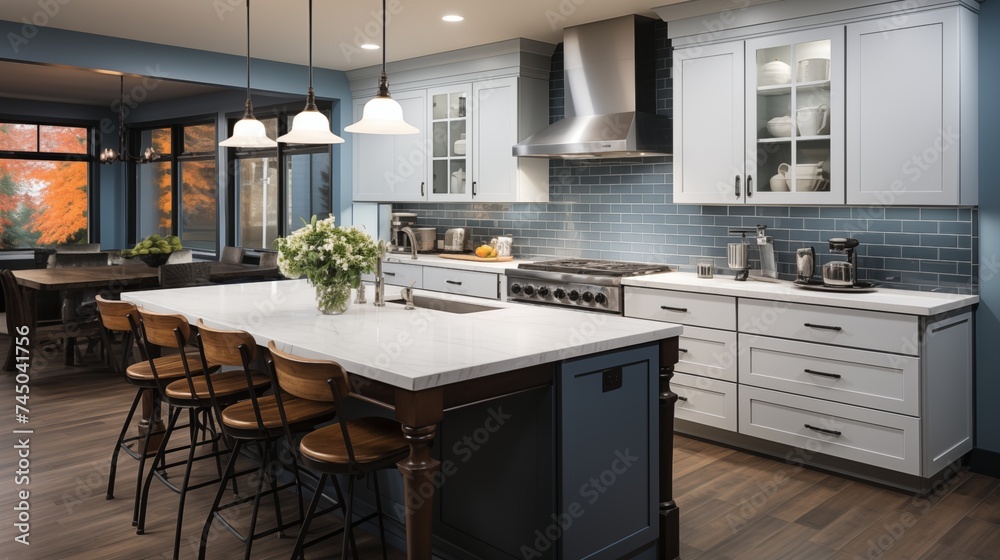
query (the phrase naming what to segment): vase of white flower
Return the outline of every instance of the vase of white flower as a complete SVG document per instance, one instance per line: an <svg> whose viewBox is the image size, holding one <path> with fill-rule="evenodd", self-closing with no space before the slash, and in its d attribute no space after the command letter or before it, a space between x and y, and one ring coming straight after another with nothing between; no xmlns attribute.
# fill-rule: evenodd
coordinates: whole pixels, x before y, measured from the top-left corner
<svg viewBox="0 0 1000 560"><path fill-rule="evenodd" d="M309 223L284 238L278 238L275 243L279 252L278 265L282 274L290 279L305 276L316 289L317 308L324 314L340 314L346 312L351 302L351 289L360 289L361 274L374 271L378 250L377 245L367 233L353 227L336 227L334 216L319 221L314 215Z"/></svg>

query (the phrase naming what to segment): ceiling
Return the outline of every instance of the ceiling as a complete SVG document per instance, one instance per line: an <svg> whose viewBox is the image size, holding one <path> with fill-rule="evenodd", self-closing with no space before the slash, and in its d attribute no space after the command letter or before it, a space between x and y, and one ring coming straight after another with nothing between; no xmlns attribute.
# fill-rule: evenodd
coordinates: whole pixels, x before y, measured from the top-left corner
<svg viewBox="0 0 1000 560"><path fill-rule="evenodd" d="M393 61L520 37L555 43L561 42L562 28L633 13L655 17L651 7L678 3L685 0L392 0L388 1L388 60ZM49 27L239 55L245 54L245 0L89 0L85 2L49 2L59 10L48 18ZM363 41L381 44L381 3L377 0L314 0L315 64L320 67L347 70L381 63L381 52L357 49ZM253 57L305 65L308 55L308 0L254 0L251 5L252 49ZM17 22L32 18L41 9L39 0L5 0L0 3L0 19ZM440 18L447 14L460 14L466 21L446 24Z"/></svg>

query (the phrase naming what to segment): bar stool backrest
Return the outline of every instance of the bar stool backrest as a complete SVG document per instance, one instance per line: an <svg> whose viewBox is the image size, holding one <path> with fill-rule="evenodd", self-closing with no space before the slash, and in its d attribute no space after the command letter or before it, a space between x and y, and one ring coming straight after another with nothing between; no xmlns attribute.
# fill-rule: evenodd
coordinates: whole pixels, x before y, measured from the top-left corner
<svg viewBox="0 0 1000 560"><path fill-rule="evenodd" d="M140 329L147 356L155 355L153 346L176 349L180 351L180 356L191 393L195 394L191 373L184 349L190 339L191 328L186 318L182 315L156 313L139 309ZM162 393L166 391L166 383L160 379L153 359L149 359L152 373Z"/></svg>
<svg viewBox="0 0 1000 560"><path fill-rule="evenodd" d="M240 330L223 330L215 329L205 326L203 321L199 319L196 337L201 355L203 371L208 371L210 363L223 366L237 366L242 368L246 378L247 388L255 415L258 430L266 432L255 385L251 365L256 356L257 345L255 339L248 332ZM207 375L206 382L213 405L216 409L217 415L221 418L222 408L218 402L211 379L211 375ZM223 430L227 427L223 422Z"/></svg>
<svg viewBox="0 0 1000 560"><path fill-rule="evenodd" d="M125 375L125 371L131 361L133 341L137 343L141 360L147 360L146 350L143 344L139 343L138 329L139 317L138 308L131 302L107 299L102 296L98 295L96 299L101 325L102 342L108 350L111 362L116 368L120 374ZM111 341L106 331L120 332L124 333L123 344L123 354L120 362L116 361L111 351Z"/></svg>

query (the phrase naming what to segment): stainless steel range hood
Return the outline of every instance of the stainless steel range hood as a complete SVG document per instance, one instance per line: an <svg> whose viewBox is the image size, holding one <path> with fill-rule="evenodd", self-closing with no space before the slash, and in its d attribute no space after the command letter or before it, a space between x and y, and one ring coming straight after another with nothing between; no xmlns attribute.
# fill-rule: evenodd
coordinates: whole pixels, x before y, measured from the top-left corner
<svg viewBox="0 0 1000 560"><path fill-rule="evenodd" d="M608 20L564 29L565 118L546 127L513 147L513 156L522 157L565 158L632 157L670 153L671 131L669 118L655 114L655 64L654 19L630 15Z"/></svg>

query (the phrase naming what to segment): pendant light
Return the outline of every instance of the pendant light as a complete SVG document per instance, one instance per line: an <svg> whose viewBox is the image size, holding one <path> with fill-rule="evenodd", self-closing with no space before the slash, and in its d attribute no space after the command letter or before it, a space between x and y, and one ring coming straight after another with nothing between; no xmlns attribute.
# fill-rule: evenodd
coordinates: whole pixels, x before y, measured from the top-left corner
<svg viewBox="0 0 1000 560"><path fill-rule="evenodd" d="M278 142L297 144L329 144L344 143L344 139L331 132L330 123L326 116L317 109L313 85L313 1L309 0L309 85L305 109L294 117L291 130L285 135L278 137Z"/></svg>
<svg viewBox="0 0 1000 560"><path fill-rule="evenodd" d="M252 148L264 148L277 146L277 142L267 137L264 125L254 117L251 97L250 80L250 68L251 64L250 47L250 0L247 0L247 54L246 58L247 82L247 98L245 106L245 113L242 119L235 124L232 136L218 144L223 147Z"/></svg>
<svg viewBox="0 0 1000 560"><path fill-rule="evenodd" d="M124 108L125 103L124 92L124 75L120 75L119 124L119 147L117 152L111 147L104 148L99 155L99 160L101 164L112 164L118 161L145 163L156 160L159 156L152 147L147 148L141 157L136 157L128 154L126 144L126 134Z"/></svg>
<svg viewBox="0 0 1000 560"><path fill-rule="evenodd" d="M391 98L389 92L387 75L385 70L386 62L386 0L382 1L382 29L383 33L382 48L382 71L379 79L377 96L364 105L362 120L344 128L346 132L365 134L415 134L420 133L418 129L405 122L400 104Z"/></svg>

